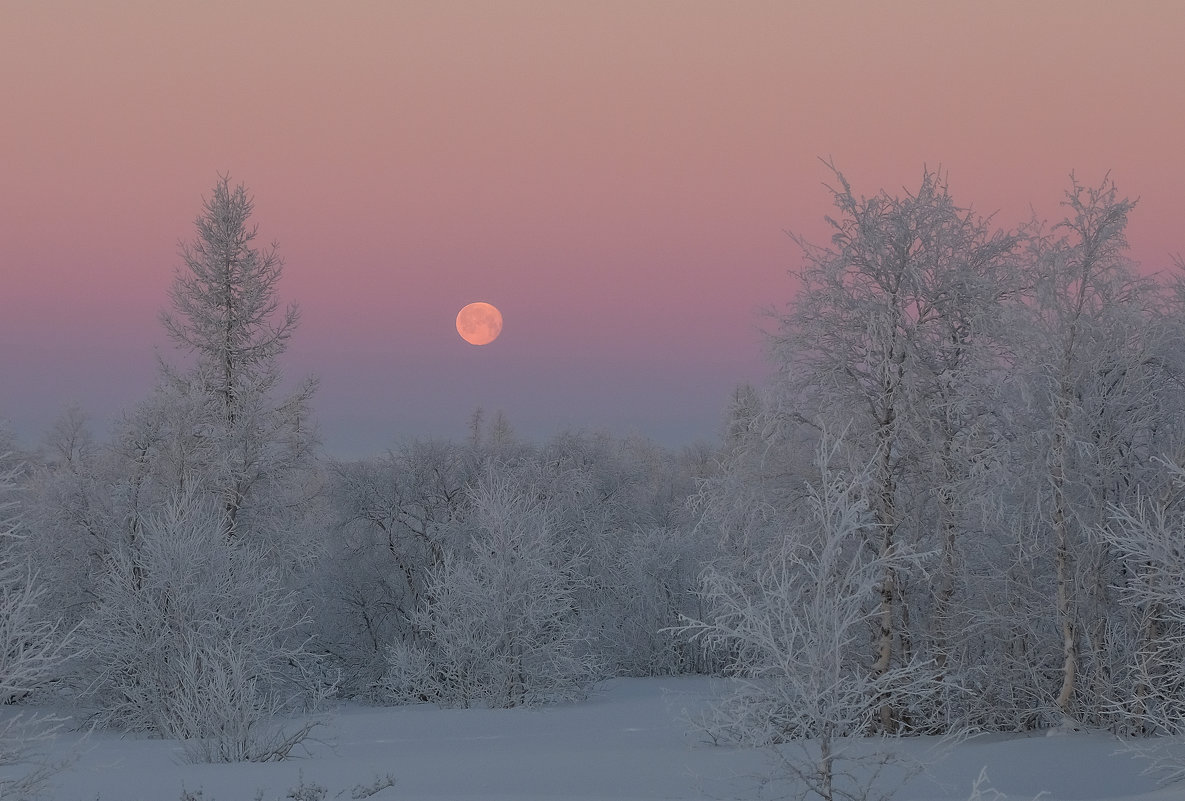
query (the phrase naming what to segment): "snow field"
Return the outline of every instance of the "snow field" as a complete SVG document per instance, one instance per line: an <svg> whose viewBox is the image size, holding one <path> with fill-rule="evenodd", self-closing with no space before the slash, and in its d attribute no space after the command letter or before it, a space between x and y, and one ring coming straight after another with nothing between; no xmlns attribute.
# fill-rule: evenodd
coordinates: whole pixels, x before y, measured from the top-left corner
<svg viewBox="0 0 1185 801"><path fill-rule="evenodd" d="M206 801L283 800L299 784L323 786L326 798L351 798L351 789L390 774L396 782L372 798L426 801L707 801L787 797L790 786L762 781L775 767L769 750L714 746L688 720L722 689L722 681L701 677L604 681L586 702L538 709L439 709L430 705L384 708L342 703L329 712L307 757L279 763L187 764L179 742L97 731L87 736L67 731L54 744L54 757L73 761L53 778L49 797L61 801L180 801L183 790ZM968 798L979 771L986 769L992 787L1009 799L1030 799L1040 794L1045 801L1172 801L1185 798L1185 787L1157 789L1154 779L1140 774L1146 765L1114 738L1101 733L1073 733L1062 736L994 735L971 738L942 755L931 737L896 742L904 755L929 763L926 772L911 779L894 797L900 801L959 801Z"/></svg>

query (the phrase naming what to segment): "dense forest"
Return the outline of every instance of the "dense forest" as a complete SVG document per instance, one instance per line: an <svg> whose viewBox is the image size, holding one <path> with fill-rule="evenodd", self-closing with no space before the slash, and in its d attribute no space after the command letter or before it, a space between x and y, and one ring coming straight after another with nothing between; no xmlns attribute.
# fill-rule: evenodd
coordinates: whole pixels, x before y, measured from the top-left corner
<svg viewBox="0 0 1185 801"><path fill-rule="evenodd" d="M579 700L603 677L713 672L735 678L734 690L701 724L722 743L817 743L811 776L829 775L832 743L838 738L1091 727L1133 737L1185 733L1185 452L1185 264L1152 276L1127 260L1125 230L1135 205L1109 180L1086 186L1071 177L1060 220L1004 230L954 201L941 174L925 170L915 191L859 196L832 167L831 239L825 245L798 240L786 305L770 315L768 385L738 387L723 414L719 442L674 451L646 440L577 430L526 443L501 414L475 412L465 441L410 440L376 458L338 462L319 454L310 407L314 380L282 393L281 358L298 333L299 310L277 300L283 262L275 249L257 246L248 191L221 178L198 216L160 322L178 348L151 394L106 432L94 432L81 409L66 410L33 453L1 442L4 518L0 531L0 689L5 705L62 702L106 726L184 740L193 760L280 760L310 732L283 719L335 696L373 702L505 707ZM2 759L25 761L52 719L8 717Z"/></svg>

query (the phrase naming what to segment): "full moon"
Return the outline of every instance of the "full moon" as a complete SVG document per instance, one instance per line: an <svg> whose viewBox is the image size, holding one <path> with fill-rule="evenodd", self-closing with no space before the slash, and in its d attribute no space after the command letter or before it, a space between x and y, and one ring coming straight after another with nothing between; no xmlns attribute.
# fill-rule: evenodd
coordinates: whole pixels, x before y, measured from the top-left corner
<svg viewBox="0 0 1185 801"><path fill-rule="evenodd" d="M494 306L485 302L474 302L463 307L458 314L456 320L457 331L464 340L474 345L485 345L494 341L499 335L502 329L503 320L500 311Z"/></svg>

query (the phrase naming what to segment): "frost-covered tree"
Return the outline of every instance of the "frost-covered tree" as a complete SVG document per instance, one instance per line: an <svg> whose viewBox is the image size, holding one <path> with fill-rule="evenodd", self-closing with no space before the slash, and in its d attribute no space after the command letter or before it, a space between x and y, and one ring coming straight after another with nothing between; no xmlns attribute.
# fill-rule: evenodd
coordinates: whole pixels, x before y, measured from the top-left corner
<svg viewBox="0 0 1185 801"><path fill-rule="evenodd" d="M1176 735L1185 732L1185 574L1181 569L1185 514L1180 493L1185 486L1185 470L1175 463L1165 462L1164 467L1172 481L1154 496L1140 496L1132 505L1111 505L1106 522L1095 533L1117 552L1131 578L1123 588L1122 602L1137 609L1145 627L1154 634L1144 639L1129 668L1135 675L1136 691L1131 698L1120 699L1124 713L1139 719L1143 731Z"/></svg>
<svg viewBox="0 0 1185 801"><path fill-rule="evenodd" d="M102 601L81 628L91 668L87 698L103 722L133 731L145 731L186 741L189 757L205 761L280 760L308 731L307 727L283 733L272 718L292 700L317 690L317 662L304 650L298 595L284 587L281 575L259 544L228 538L225 509L213 499L191 491L143 514L135 542L119 544L106 558L108 570L99 588Z"/></svg>
<svg viewBox="0 0 1185 801"><path fill-rule="evenodd" d="M542 704L581 697L599 674L599 657L588 649L588 636L576 612L575 592L583 581L583 555L566 550L557 538L554 508L532 491L532 484L503 466L491 465L470 488L472 538L466 553L448 557L431 572L423 602L413 618L422 635L416 644L396 643L391 649L387 683L392 696L404 700L431 700L450 706L488 705L498 707Z"/></svg>
<svg viewBox="0 0 1185 801"><path fill-rule="evenodd" d="M832 167L837 185L832 191L836 209L829 247L815 247L800 239L805 266L795 274L802 284L771 345L781 390L774 419L846 430L846 444L857 461L850 470L871 464L874 489L869 500L878 526L868 532L883 563L875 654L876 671L886 674L918 653L936 652L944 661L948 651L957 578L944 575L936 593L929 582L898 572L893 556L898 547L942 550L945 573L959 570L961 516L969 504L969 463L980 446L974 442L984 404L970 400L985 374L992 374L1002 301L1018 290L1012 265L1018 237L991 229L989 222L956 205L941 175L927 170L917 191L899 197L885 192L858 198L839 171ZM881 724L888 732L900 725L899 711L888 697L880 715Z"/></svg>
<svg viewBox="0 0 1185 801"><path fill-rule="evenodd" d="M183 368L161 363L161 380L148 397L117 421L110 441L96 444L80 414L70 411L56 424L47 441L49 457L28 479L29 550L51 579L48 603L71 624L84 621L78 633L89 657L75 661L68 687L87 690L87 702L107 724L185 739L192 758L217 760L266 759L283 757L307 731L295 730L290 737L273 726L272 714L290 700L322 693L328 683L317 661L304 649L311 630L303 610L318 600L302 586L319 547L311 533L323 522L313 502L320 491L308 402L314 385L310 380L284 398L278 361L299 318L294 307L280 310L276 293L282 267L274 249L255 249L250 197L223 177L197 219L197 238L181 248L184 265L172 287L173 310L161 316L167 331L192 358Z"/></svg>
<svg viewBox="0 0 1185 801"><path fill-rule="evenodd" d="M898 549L884 555L867 547L879 525L867 499L867 476L852 479L830 465L839 448L825 439L818 452L820 480L807 488L805 503L792 527L765 554L764 565L753 577L736 577L710 566L703 577L706 618L686 621L683 631L711 649L729 653L726 674L733 678L733 691L708 714L704 723L714 738L750 744L784 746L777 751L802 797L816 796L826 801L867 798L887 754L869 751L854 740L876 731L883 699L890 694L905 706L924 703L935 694L933 666L916 661L883 672L869 659L864 640L869 626L880 614L879 600L885 569L904 570L919 560ZM853 784L844 763L851 760L869 763L864 779Z"/></svg>
<svg viewBox="0 0 1185 801"><path fill-rule="evenodd" d="M184 268L178 271L171 294L174 308L161 316L167 332L193 359L183 368L161 363L162 380L145 399L121 417L109 442L95 443L81 414L71 409L56 423L47 440L49 458L29 481L31 546L52 574L53 594L68 619L78 621L99 599L95 589L109 558L118 547L134 547L145 514L175 496L196 490L216 497L226 511L228 538L247 534L282 555L289 568L309 561L314 548L306 520L309 499L316 491L312 455L314 440L308 402L314 386L311 380L283 398L279 360L299 319L295 306L280 310L276 292L282 266L274 248L261 251L252 245L257 232L247 222L254 206L244 188L221 178L197 219L195 241L181 246Z"/></svg>
<svg viewBox="0 0 1185 801"><path fill-rule="evenodd" d="M1067 252L1055 252L1051 265L1051 300L1048 318L1054 327L1050 337L1056 349L1050 364L1049 397L1053 412L1049 462L1049 479L1052 501L1050 516L1053 531L1056 574L1056 609L1062 636L1063 662L1061 687L1056 702L1063 714L1069 714L1079 667L1080 619L1076 609L1074 570L1082 543L1075 535L1083 510L1071 508L1071 451L1074 447L1073 413L1083 390L1081 383L1093 371L1090 364L1105 332L1099 329L1100 317L1113 309L1129 291L1130 278L1118 271L1123 270L1118 258L1125 243L1124 232L1131 203L1118 199L1113 186L1104 188L1105 194L1091 191L1084 200L1082 188L1076 185L1067 198L1073 215L1063 223L1075 236Z"/></svg>
<svg viewBox="0 0 1185 801"><path fill-rule="evenodd" d="M642 437L615 438L603 433L564 432L550 439L539 452L544 493L556 511L557 537L567 551L585 553L585 580L576 591L576 606L591 638L590 646L601 655L610 671L627 675L648 675L681 672L702 666L701 653L668 631L683 615L698 609L697 576L715 543L712 535L691 528L685 500L693 490L697 467L692 452L673 453Z"/></svg>
<svg viewBox="0 0 1185 801"><path fill-rule="evenodd" d="M1109 509L1137 510L1176 496L1159 465L1185 454L1185 283L1140 277L1126 257L1126 221L1134 205L1108 180L1093 188L1072 180L1063 221L1048 229L1034 222L1010 235L954 204L941 177L927 172L917 192L858 199L838 172L832 240L827 247L805 249L800 289L773 338L774 380L760 392L739 390L731 404L719 471L705 478L694 500L699 528L713 531L721 547L716 572L749 598L769 583L768 561L810 501L799 488L821 480L807 458L823 429L844 430L844 446L832 463L854 473L871 464L867 500L875 525L864 530L868 548L884 562L876 615L866 636L875 674L932 659L938 681L934 694L910 700L886 692L876 720L884 731L952 731L965 726L1016 729L1063 723L1109 726L1119 733L1145 730L1141 699L1150 699L1149 680L1132 666L1166 663L1172 625L1164 619L1163 602L1136 592L1147 567L1123 555ZM892 558L908 552L934 552L924 569ZM719 638L717 656L729 656Z"/></svg>
<svg viewBox="0 0 1185 801"><path fill-rule="evenodd" d="M54 424L45 441L47 456L41 463L31 467L22 487L23 522L28 533L24 548L46 577L47 593L45 602L71 626L79 622L96 599L94 587L103 557L120 528L121 498L113 489L113 462L105 445L96 440L83 413L77 409L68 409Z"/></svg>
<svg viewBox="0 0 1185 801"><path fill-rule="evenodd" d="M344 690L365 695L379 688L388 650L425 646L429 630L417 624L446 564L459 576L472 568L475 537L481 536L483 513L475 507L475 494L490 469L506 475L510 484L548 510L548 537L556 554L582 555L573 574L570 623L578 623L588 641L581 648L597 655L609 672L632 675L678 672L703 666L702 653L668 631L683 614L697 610L696 578L714 538L705 530L689 531L686 498L693 488L693 476L706 471L711 458L696 450L676 455L640 437L616 439L606 434L564 431L537 448L514 440L501 425L488 432L477 414L468 442L410 441L379 458L333 465L329 489L336 520L316 582L324 601L316 612L322 642L345 673ZM443 594L433 608L442 609Z"/></svg>
<svg viewBox="0 0 1185 801"><path fill-rule="evenodd" d="M307 379L290 395L279 397L282 374L278 363L300 318L296 306L279 307L278 286L284 267L274 244L265 250L254 245L258 230L249 221L255 204L242 184L232 188L225 175L217 183L195 221L196 239L181 245L182 268L178 270L171 291L172 309L162 313L161 320L171 339L194 360L186 370L164 366L165 377L180 391L195 398L195 407L181 424L186 436L201 444L191 446L187 472L220 497L226 511L229 537L278 532L286 527L294 474L308 467L315 436L308 405L316 383Z"/></svg>
<svg viewBox="0 0 1185 801"><path fill-rule="evenodd" d="M1018 527L1037 533L1035 554L1047 567L1028 571L1039 579L1058 629L1031 638L1058 663L1041 695L1060 718L1093 725L1117 722L1106 713L1107 699L1128 695L1134 688L1121 683L1139 625L1118 603L1114 590L1126 581L1110 548L1089 533L1104 522L1110 504L1126 504L1163 481L1149 467L1156 456L1180 442L1181 411L1178 357L1173 356L1171 312L1159 287L1138 275L1126 255L1126 225L1135 203L1120 196L1112 180L1090 188L1073 180L1064 202L1066 217L1046 236L1034 239L1031 258L1035 279L1017 369L1023 395L1014 408L1015 429L1008 457L1014 479L1009 503L1019 508Z"/></svg>
<svg viewBox="0 0 1185 801"><path fill-rule="evenodd" d="M329 492L334 520L324 559L319 562L317 578L321 602L316 613L322 641L344 673L343 684L346 692L365 694L375 691L385 668L386 649L399 642L415 643L419 637L412 619L425 600L430 572L464 547L467 535L463 525L470 501L466 488L475 465L466 448L448 441L414 441L405 443L378 458L332 465Z"/></svg>
<svg viewBox="0 0 1185 801"><path fill-rule="evenodd" d="M2 497L14 487L13 478L17 471L11 469L0 475L0 640L0 768L14 768L0 779L0 797L27 798L41 786L51 771L39 749L45 745L60 722L59 718L43 714L21 714L15 704L62 677L64 664L75 656L77 651L74 634L46 605L47 586L33 568L24 546L26 534L20 528L15 503Z"/></svg>

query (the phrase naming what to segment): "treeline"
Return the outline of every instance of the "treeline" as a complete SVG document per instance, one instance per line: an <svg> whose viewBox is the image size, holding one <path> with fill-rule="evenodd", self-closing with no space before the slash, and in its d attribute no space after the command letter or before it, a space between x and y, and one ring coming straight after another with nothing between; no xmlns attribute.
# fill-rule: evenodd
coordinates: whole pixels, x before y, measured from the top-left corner
<svg viewBox="0 0 1185 801"><path fill-rule="evenodd" d="M279 727L277 714L334 694L382 703L515 706L581 698L603 676L703 672L732 674L739 688L705 724L717 738L764 743L861 735L1025 730L1054 725L1104 727L1123 734L1181 733L1185 712L1185 571L1181 563L1185 352L1185 290L1179 262L1167 275L1142 275L1126 258L1125 228L1134 205L1108 181L1092 188L1072 180L1061 221L1004 231L954 202L941 175L926 171L916 192L859 197L836 170L831 241L823 247L804 242L793 301L772 316L770 384L738 388L725 414L720 442L672 452L644 439L571 431L537 444L521 441L504 418L476 416L463 442L413 440L373 459L337 463L318 456L309 405L314 382L282 395L278 363L300 318L276 299L282 265L275 250L255 247L249 195L222 178L199 215L162 322L179 347L180 364L162 364L158 387L101 441L78 411L65 412L36 454L10 453L3 581L6 650L0 658L0 686L9 705L53 694L91 712L104 724L185 739L195 759L282 759L308 732Z"/></svg>

